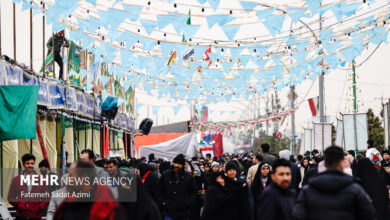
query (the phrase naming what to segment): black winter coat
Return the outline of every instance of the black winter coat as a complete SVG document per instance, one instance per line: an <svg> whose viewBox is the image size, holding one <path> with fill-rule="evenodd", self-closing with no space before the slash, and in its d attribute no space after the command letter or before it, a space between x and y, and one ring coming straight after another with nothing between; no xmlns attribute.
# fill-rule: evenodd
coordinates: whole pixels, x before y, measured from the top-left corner
<svg viewBox="0 0 390 220"><path fill-rule="evenodd" d="M294 207L295 203L295 195L293 190L289 189L285 190L279 187L273 182L265 189L260 197L256 206L256 220L292 220L292 211Z"/></svg>
<svg viewBox="0 0 390 220"><path fill-rule="evenodd" d="M309 181L312 177L314 177L318 175L318 167L313 167L309 169L304 176L302 183L302 188L305 185L307 185Z"/></svg>
<svg viewBox="0 0 390 220"><path fill-rule="evenodd" d="M176 180L176 173L171 169L164 172L161 176L159 183L159 203L162 209L162 216L169 216L173 218L186 217L190 216L190 210L196 199L197 195L197 188L192 176L190 173L183 171Z"/></svg>
<svg viewBox="0 0 390 220"><path fill-rule="evenodd" d="M261 176L262 178L261 171L261 166L259 166L252 183L250 187L252 192L253 198L255 205L256 205L261 195L265 188L263 188L262 183ZM270 185L272 181L270 174L269 173L266 183L266 187Z"/></svg>
<svg viewBox="0 0 390 220"><path fill-rule="evenodd" d="M225 178L225 187L223 187L218 183L211 183L206 193L203 212L200 220L214 220L218 219L229 220L251 220L251 210L249 202L248 191L247 185L243 186L244 182L240 181L233 181L226 177Z"/></svg>
<svg viewBox="0 0 390 220"><path fill-rule="evenodd" d="M375 210L368 195L360 185L354 181L353 177L349 176L338 170L328 170L310 179L308 184L303 187L298 197L293 214L294 218L298 220L330 220L328 219L335 220L373 220L375 215Z"/></svg>
<svg viewBox="0 0 390 220"><path fill-rule="evenodd" d="M146 189L153 200L157 203L158 203L158 199L159 183L159 178L157 173L155 172L151 172L146 178L144 184L145 189Z"/></svg>
<svg viewBox="0 0 390 220"><path fill-rule="evenodd" d="M157 204L149 194L144 184L141 183L141 179L137 174L136 182L137 186L136 187L136 195L137 197L135 202L121 202L121 209L116 220L128 219L141 220L156 220L162 218ZM121 197L121 192L119 192L119 193Z"/></svg>
<svg viewBox="0 0 390 220"><path fill-rule="evenodd" d="M298 164L292 163L291 166L291 170L292 180L290 185L290 189L297 191L295 190L297 190L302 179L300 171L297 165Z"/></svg>

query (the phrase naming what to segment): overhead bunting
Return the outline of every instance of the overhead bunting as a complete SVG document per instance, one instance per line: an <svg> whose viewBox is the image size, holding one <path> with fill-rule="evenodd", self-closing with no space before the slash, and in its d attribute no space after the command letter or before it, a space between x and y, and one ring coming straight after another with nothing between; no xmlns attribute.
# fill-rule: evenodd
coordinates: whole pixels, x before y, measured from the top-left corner
<svg viewBox="0 0 390 220"><path fill-rule="evenodd" d="M67 36L76 42L71 45L68 62L68 82L72 85L98 93L103 90L111 95L120 94L125 98L123 90L127 91L134 86L151 95L152 89L162 96L168 95L167 99L188 103L194 100L213 102L229 101L238 98L245 99L255 92L262 94L269 88L281 89L287 85L297 85L308 79L312 80L321 72L327 73L341 66L346 66L362 54L364 50L387 42L389 18L389 8L379 1L333 1L325 3L321 0L305 0L301 6L288 2L282 5L271 2L266 6L253 1L241 1L230 9L219 0L197 0L203 6L175 2L175 8L168 2L160 2L165 6L158 10L150 10L153 6L134 5L125 0L116 0L114 4L97 6L95 0L89 0L90 4L84 4L77 0L63 1L56 0L44 10L40 4L21 1L23 9L31 8L38 13L44 13L48 24L52 24L53 30L66 29ZM93 68L85 58L80 59L81 51L89 51L97 68L105 62L106 69ZM322 31L318 31L319 23L319 13L322 17ZM256 14L248 20L250 14ZM205 53L211 47L212 51Z"/></svg>
<svg viewBox="0 0 390 220"><path fill-rule="evenodd" d="M219 128L246 127L251 125L255 125L265 123L273 120L280 119L289 115L298 110L296 109L292 109L269 117L259 120L248 121L228 122L224 122L220 123L216 122L203 122L191 123L191 125L198 127L211 129L214 128L218 129ZM222 115L226 112L225 111L221 111L221 115Z"/></svg>

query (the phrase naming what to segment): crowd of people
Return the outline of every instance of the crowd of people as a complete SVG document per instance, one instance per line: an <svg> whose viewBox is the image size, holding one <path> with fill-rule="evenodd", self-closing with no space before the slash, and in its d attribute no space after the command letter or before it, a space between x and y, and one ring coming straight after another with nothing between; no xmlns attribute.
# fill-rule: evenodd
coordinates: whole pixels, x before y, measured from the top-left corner
<svg viewBox="0 0 390 220"><path fill-rule="evenodd" d="M381 154L372 146L372 142L368 141L368 149L365 155L357 154L353 151L345 152L341 147L331 146L321 153L317 149L302 155L293 156L289 150L281 150L278 155L271 154L269 144L262 144L260 152L253 152L237 154L225 154L219 158L210 156L187 158L180 153L171 161L156 158L152 153L146 158L123 160L117 158L101 159L90 150L83 150L80 155L80 159L69 165L66 174L73 177L91 175L99 176L124 177L136 172L136 190L128 185L96 186L92 192L94 201L80 201L74 198L50 198L39 201L20 200L16 197L20 191L36 192L40 191L63 192L75 190L66 186L59 188L49 188L42 186L17 187L20 176L34 173L35 157L29 153L22 157L24 171L20 175L14 178L7 199L16 209L16 219L40 219L45 216L49 219L101 219L178 220L203 220L226 219L230 220L327 219L335 220L340 219L384 220L390 218L389 206L390 172L390 151L386 150ZM51 171L46 160L38 164L42 174L58 175ZM77 190L84 192L92 191L87 185ZM126 201L133 191L136 197L134 201ZM84 173L82 167L95 171L91 173Z"/></svg>

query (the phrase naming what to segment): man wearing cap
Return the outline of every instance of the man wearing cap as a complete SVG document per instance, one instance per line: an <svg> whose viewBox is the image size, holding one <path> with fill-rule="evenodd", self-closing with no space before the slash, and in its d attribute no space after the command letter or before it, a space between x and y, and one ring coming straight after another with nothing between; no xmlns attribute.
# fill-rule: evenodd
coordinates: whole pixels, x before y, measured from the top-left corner
<svg viewBox="0 0 390 220"><path fill-rule="evenodd" d="M185 159L183 154L178 154L174 159L172 168L162 173L159 183L159 203L165 220L187 220L190 215L191 207L194 203L197 195L197 188L192 176L190 173L184 171Z"/></svg>
<svg viewBox="0 0 390 220"><path fill-rule="evenodd" d="M63 77L63 63L61 55L60 56L61 48L62 46L69 47L69 43L67 39L65 38L64 34L64 30L58 32L49 39L46 45L48 49L48 51L47 55L49 55L53 48L53 44L54 46L53 57L55 61L59 66L60 67L59 74L59 78L62 79ZM54 44L53 41L53 36L54 38Z"/></svg>

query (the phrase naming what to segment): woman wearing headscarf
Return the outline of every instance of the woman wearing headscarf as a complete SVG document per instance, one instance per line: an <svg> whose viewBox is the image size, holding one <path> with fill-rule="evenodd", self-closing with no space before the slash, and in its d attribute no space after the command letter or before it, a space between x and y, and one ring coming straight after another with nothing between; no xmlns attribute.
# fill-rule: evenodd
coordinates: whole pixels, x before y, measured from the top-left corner
<svg viewBox="0 0 390 220"><path fill-rule="evenodd" d="M357 160L354 167L353 172L354 176L358 179L363 187L371 198L374 206L376 210L376 218L379 220L385 220L389 219L390 214L389 209L389 201L387 188L384 181L376 169L373 163L369 159L364 157Z"/></svg>
<svg viewBox="0 0 390 220"><path fill-rule="evenodd" d="M271 167L269 164L265 163L260 166L259 166L254 178L254 179L251 185L251 189L255 204L257 203L258 199L263 191L271 182L272 181L270 175Z"/></svg>
<svg viewBox="0 0 390 220"><path fill-rule="evenodd" d="M220 170L220 164L218 162L214 161L211 165L211 169L210 174L214 173L218 173Z"/></svg>
<svg viewBox="0 0 390 220"><path fill-rule="evenodd" d="M201 217L202 220L225 219L225 212L221 212L223 209L225 205L226 198L228 198L229 197L225 195L227 192L225 186L225 180L226 178L223 172L212 172L209 179L209 185L210 183L208 190L206 191L204 204L203 211Z"/></svg>
<svg viewBox="0 0 390 220"><path fill-rule="evenodd" d="M300 167L301 178L302 176L301 181L299 184L299 188L302 188L302 185L304 177L309 169L310 169L310 165L309 160L308 158L304 158L301 163L299 169Z"/></svg>
<svg viewBox="0 0 390 220"><path fill-rule="evenodd" d="M200 215L201 207L203 206L205 189L206 188L206 184L204 175L200 169L201 168L195 168L193 172L193 176L195 183L196 183L198 192L197 195L195 203L191 208L191 213L190 220L198 220L200 219Z"/></svg>
<svg viewBox="0 0 390 220"><path fill-rule="evenodd" d="M246 184L238 183L236 180L235 182L226 176L225 176L224 172L216 172L211 174L210 179L210 184L208 189L206 192L203 212L201 218L203 220L213 220L217 219L230 220L247 220L251 219L250 214L248 196Z"/></svg>
<svg viewBox="0 0 390 220"><path fill-rule="evenodd" d="M203 220L213 220L217 219L230 220L249 220L248 211L246 208L249 206L248 202L245 203L245 195L247 200L248 200L245 186L233 184L233 187L230 179L225 176L224 172L216 172L211 174L210 179L210 186L206 192L202 215L201 218Z"/></svg>

